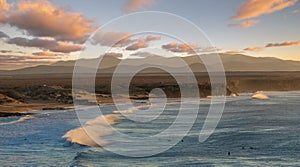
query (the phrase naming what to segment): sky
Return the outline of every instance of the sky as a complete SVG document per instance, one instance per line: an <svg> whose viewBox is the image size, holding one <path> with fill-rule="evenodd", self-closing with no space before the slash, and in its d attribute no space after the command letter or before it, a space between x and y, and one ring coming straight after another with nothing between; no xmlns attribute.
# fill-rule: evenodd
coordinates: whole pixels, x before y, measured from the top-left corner
<svg viewBox="0 0 300 167"><path fill-rule="evenodd" d="M171 53L177 56L186 56L197 53L206 53L213 52L235 54L244 54L256 57L273 57L288 60L300 61L300 4L298 0L193 0L186 1L180 0L107 0L96 1L77 0L0 0L0 69L14 69L52 63L56 61L77 59L81 50L86 48L85 41L98 29L93 42L110 51L105 55L121 58L125 58L130 56L143 57L155 55L150 50L154 48L160 49L166 56ZM195 32L182 30L182 24L177 25L161 23L164 28L169 30L170 35L176 31L183 33L185 39L181 41L162 34L137 34L129 30L137 30L142 27L158 20L163 20L164 16L138 20L136 24L132 20L122 24L118 23L111 24L109 28L104 27L118 17L145 11L155 11L171 13L183 17L199 27L212 44L203 46L200 39L196 39ZM117 44L112 41L123 39Z"/></svg>

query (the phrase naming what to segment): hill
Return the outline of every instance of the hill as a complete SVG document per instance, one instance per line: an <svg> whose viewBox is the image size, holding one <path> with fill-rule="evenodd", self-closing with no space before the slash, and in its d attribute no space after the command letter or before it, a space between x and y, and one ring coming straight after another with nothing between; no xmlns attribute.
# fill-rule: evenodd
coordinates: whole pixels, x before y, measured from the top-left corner
<svg viewBox="0 0 300 167"><path fill-rule="evenodd" d="M49 74L54 73L58 74L67 73L72 73L76 63L78 71L90 72L95 70L95 67L99 67L98 72L105 73L112 73L118 65L122 66L126 69L134 69L141 66L146 65L150 66L153 65L158 65L161 67L166 67L172 71L179 72L188 66L195 72L205 72L206 69L204 64L198 56L190 56L181 58L177 57L166 58L159 56L153 56L144 58L120 60L119 58L105 56L102 60L100 64L98 59L81 59L78 61L61 61L48 65L43 65L39 66L7 71L4 70L0 71L0 75L27 74ZM245 55L239 54L234 55L228 54L220 54L221 59L226 72L261 71L267 72L268 71L300 71L300 62L267 57L253 57ZM159 70L152 68L143 72L147 73L159 73ZM205 55L201 55L200 57L212 56L209 54ZM210 65L213 66L213 61Z"/></svg>

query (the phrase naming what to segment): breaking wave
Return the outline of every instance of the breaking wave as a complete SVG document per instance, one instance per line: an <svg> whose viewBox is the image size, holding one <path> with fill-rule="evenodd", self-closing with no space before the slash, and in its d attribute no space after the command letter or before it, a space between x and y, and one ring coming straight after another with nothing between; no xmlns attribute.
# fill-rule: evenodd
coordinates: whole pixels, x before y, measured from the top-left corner
<svg viewBox="0 0 300 167"><path fill-rule="evenodd" d="M27 116L24 116L18 119L18 120L7 122L0 123L0 126L5 125L7 125L19 123L29 119L32 119L34 117L30 115L25 115Z"/></svg>
<svg viewBox="0 0 300 167"><path fill-rule="evenodd" d="M251 97L254 99L269 99L269 97L262 92L258 92L256 93Z"/></svg>
<svg viewBox="0 0 300 167"><path fill-rule="evenodd" d="M116 110L112 112L112 114L103 115L96 118L88 121L82 126L78 128L69 131L63 136L61 137L72 143L76 143L81 145L94 147L107 145L112 143L109 141L104 139L105 136L109 136L114 135L114 134L110 127L108 126L117 124L119 121L125 119L125 117L130 120L130 116L134 116L141 115L144 119L145 115L147 119L153 119L148 117L152 116L154 113L159 114L159 111L152 108L152 110L146 110L152 107L161 107L160 105L156 104L151 104L153 105L145 104L147 105L143 105L131 107L125 110ZM133 113L137 112L140 114L135 114ZM168 103L171 104L178 104L176 103Z"/></svg>
<svg viewBox="0 0 300 167"><path fill-rule="evenodd" d="M105 136L113 135L113 133L108 127L109 125L113 125L117 123L118 123L119 120L124 119L118 115L114 114L110 114L106 115L100 116L92 120L87 121L85 125L81 127L69 131L62 137L73 143L76 143L81 145L90 146L94 146L105 145L110 144L110 142L103 139L101 139ZM97 143L96 143L94 139L97 139Z"/></svg>

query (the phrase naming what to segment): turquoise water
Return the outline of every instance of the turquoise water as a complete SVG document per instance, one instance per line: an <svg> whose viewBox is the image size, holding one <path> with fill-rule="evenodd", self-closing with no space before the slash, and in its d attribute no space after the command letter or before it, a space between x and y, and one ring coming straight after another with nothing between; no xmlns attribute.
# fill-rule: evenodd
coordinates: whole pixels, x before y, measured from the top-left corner
<svg viewBox="0 0 300 167"><path fill-rule="evenodd" d="M71 110L61 111L35 111L33 116L22 117L0 118L0 166L143 166L245 166L300 166L300 92L266 92L271 98L267 100L259 100L251 99L250 93L237 97L228 97L222 118L213 134L203 143L198 143L198 136L209 107L209 99L204 99L201 106L196 122L188 135L184 137L183 141L179 143L169 150L160 154L143 158L132 158L121 156L99 148L94 148L70 143L61 137L71 129L79 127L79 123L75 112ZM112 126L125 133L135 136L147 135L157 133L170 125L177 114L178 104L172 104L166 108L162 116L155 121L142 126L138 126L129 120L122 120L117 124ZM107 105L102 108L109 114L116 109L113 106Z"/></svg>

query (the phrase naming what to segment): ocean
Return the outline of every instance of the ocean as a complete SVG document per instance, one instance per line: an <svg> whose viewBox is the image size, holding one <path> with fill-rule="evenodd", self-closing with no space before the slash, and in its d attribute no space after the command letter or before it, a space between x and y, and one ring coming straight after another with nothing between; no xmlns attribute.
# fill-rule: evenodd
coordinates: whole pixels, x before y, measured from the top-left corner
<svg viewBox="0 0 300 167"><path fill-rule="evenodd" d="M76 113L73 109L66 110L32 111L35 114L21 117L5 117L0 118L0 166L119 166L300 166L300 91L292 92L263 92L271 98L266 100L252 99L250 94L243 94L237 97L227 97L224 113L213 134L205 142L199 142L199 134L208 111L210 102L210 99L202 99L197 119L190 131L183 139L167 151L152 156L136 158L119 155L106 150L100 147L91 147L69 142L62 137L68 132L77 128L80 126ZM130 120L124 119L117 120L112 126L122 132L134 136L143 136L152 135L158 133L171 125L178 112L179 103L171 103L164 110L162 115L152 122L141 124L144 126L139 126ZM105 114L110 114L114 112L115 107L111 105L102 105L101 107ZM171 99L171 101L177 102L181 99ZM118 144L113 142L110 145Z"/></svg>

